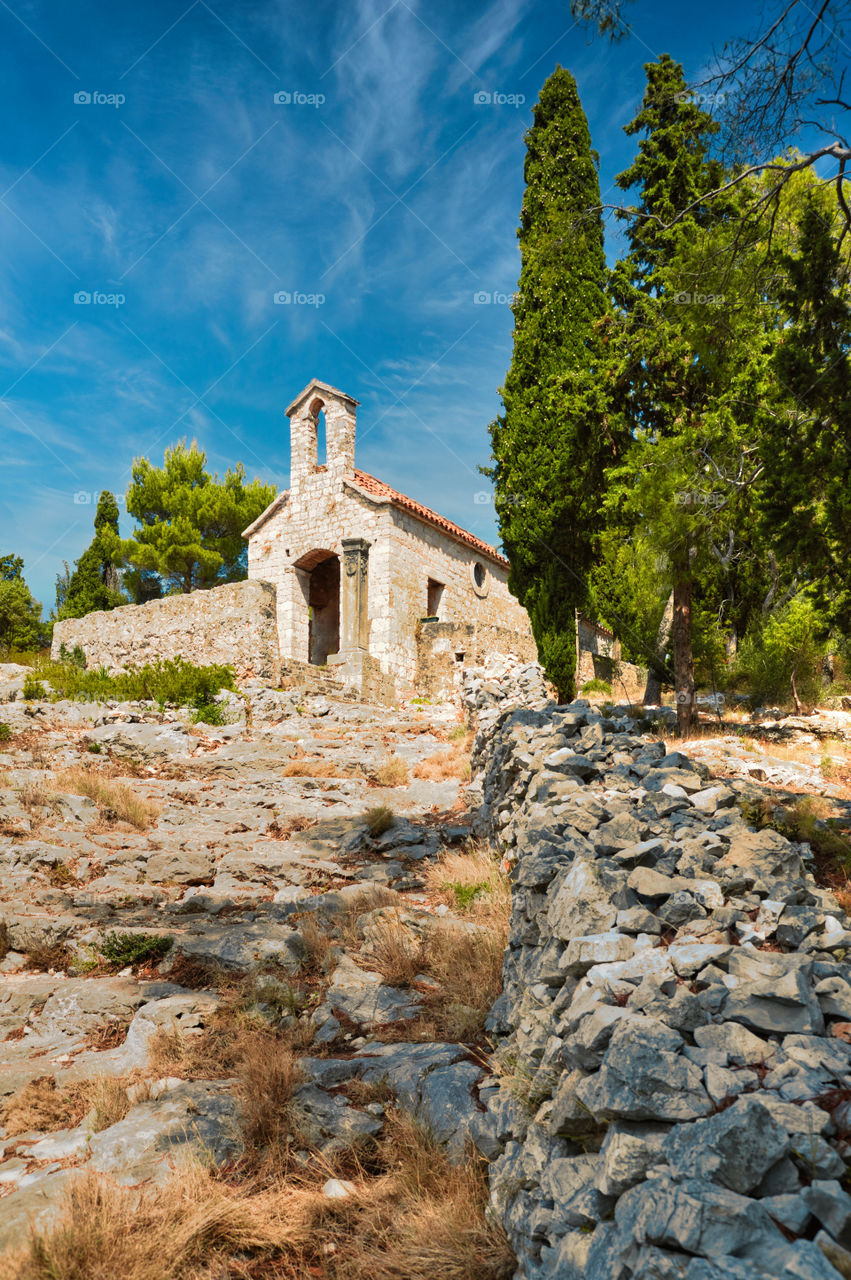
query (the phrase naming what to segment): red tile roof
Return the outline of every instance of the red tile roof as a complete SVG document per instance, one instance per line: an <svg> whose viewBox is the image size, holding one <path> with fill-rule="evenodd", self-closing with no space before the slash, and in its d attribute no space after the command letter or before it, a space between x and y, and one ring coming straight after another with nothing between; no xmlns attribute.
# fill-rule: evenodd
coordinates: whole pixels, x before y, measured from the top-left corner
<svg viewBox="0 0 851 1280"><path fill-rule="evenodd" d="M386 501L397 507L410 513L459 541L473 548L485 556L506 568L509 562L493 546L417 501L391 487L384 482L356 468L351 478L355 484L380 501Z"/></svg>

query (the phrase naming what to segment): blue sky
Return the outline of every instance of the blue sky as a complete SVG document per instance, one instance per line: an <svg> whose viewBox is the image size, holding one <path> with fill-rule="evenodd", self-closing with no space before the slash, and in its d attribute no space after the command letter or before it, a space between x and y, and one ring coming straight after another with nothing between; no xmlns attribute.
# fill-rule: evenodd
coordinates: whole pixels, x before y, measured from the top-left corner
<svg viewBox="0 0 851 1280"><path fill-rule="evenodd" d="M615 47L574 27L567 5L531 0L373 0L243 3L227 0L157 0L145 5L0 2L0 92L5 120L0 157L0 552L23 554L28 583L48 609L53 603L55 574L89 544L95 497L103 487L123 495L135 455L161 461L164 448L184 436L197 439L220 474L236 462L279 488L287 485L289 445L284 407L314 375L359 398L358 464L492 541L497 537L487 483L476 471L489 455L488 430L511 351L510 298L520 269L515 234L523 188L524 133L541 83L559 62L575 73L600 159L604 202L634 149L621 131L642 99L644 63L668 51L697 76L725 37L741 33L742 7L727 0L697 7L660 0L636 0L633 35Z"/></svg>

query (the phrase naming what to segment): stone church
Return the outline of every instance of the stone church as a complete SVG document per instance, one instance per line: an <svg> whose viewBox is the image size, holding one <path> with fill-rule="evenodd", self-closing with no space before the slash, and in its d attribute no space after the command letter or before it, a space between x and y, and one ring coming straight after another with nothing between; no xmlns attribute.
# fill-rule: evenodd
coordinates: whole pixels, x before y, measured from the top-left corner
<svg viewBox="0 0 851 1280"><path fill-rule="evenodd" d="M365 695L405 696L417 691L443 696L451 691L454 673L489 653L504 652L532 661L536 654L527 614L507 589L508 561L484 540L355 466L356 399L314 378L287 408L291 435L290 488L280 494L243 534L248 543L248 577L275 584L278 632L283 667L314 664ZM320 415L324 415L326 458L321 464L317 456Z"/></svg>

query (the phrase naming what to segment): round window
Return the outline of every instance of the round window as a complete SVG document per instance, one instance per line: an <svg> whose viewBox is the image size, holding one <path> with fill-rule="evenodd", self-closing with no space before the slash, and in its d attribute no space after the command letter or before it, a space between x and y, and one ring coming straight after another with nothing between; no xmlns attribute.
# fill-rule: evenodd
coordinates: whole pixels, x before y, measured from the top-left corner
<svg viewBox="0 0 851 1280"><path fill-rule="evenodd" d="M484 563L477 561L471 565L471 580L475 593L480 596L486 596L488 592L488 576Z"/></svg>

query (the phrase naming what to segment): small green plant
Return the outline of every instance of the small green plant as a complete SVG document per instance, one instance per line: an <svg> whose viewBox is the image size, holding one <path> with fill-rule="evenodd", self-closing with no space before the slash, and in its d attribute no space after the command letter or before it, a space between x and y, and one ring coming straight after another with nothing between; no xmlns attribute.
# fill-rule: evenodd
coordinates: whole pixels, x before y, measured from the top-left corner
<svg viewBox="0 0 851 1280"><path fill-rule="evenodd" d="M581 686L582 695L598 693L610 695L612 691L610 682L594 677Z"/></svg>
<svg viewBox="0 0 851 1280"><path fill-rule="evenodd" d="M395 821L395 816L392 810L386 805L380 805L370 809L363 815L363 819L367 825L371 837L376 838L388 831L393 825Z"/></svg>
<svg viewBox="0 0 851 1280"><path fill-rule="evenodd" d="M88 745L87 749L89 753L97 755L102 753L103 749L101 744L98 742L93 742Z"/></svg>
<svg viewBox="0 0 851 1280"><path fill-rule="evenodd" d="M479 895L488 890L489 886L485 881L477 884L469 884L457 882L449 882L446 887L453 893L458 909L462 911L466 910Z"/></svg>
<svg viewBox="0 0 851 1280"><path fill-rule="evenodd" d="M172 937L153 934L136 934L110 931L105 934L97 945L97 950L107 963L121 968L160 960L170 949L173 941Z"/></svg>
<svg viewBox="0 0 851 1280"><path fill-rule="evenodd" d="M7 742L11 739L12 733L11 727L5 722L0 722L0 743Z"/></svg>
<svg viewBox="0 0 851 1280"><path fill-rule="evenodd" d="M47 698L47 692L42 682L32 673L28 673L25 678L22 690L22 695L25 700L43 700Z"/></svg>
<svg viewBox="0 0 851 1280"><path fill-rule="evenodd" d="M234 677L231 667L218 664L198 666L180 657L157 661L113 674L106 668L88 669L80 666L73 656L65 661L38 660L32 674L33 680L47 679L57 697L89 701L114 699L120 701L153 701L163 708L168 704L193 707L209 704L222 689L233 689Z"/></svg>
<svg viewBox="0 0 851 1280"><path fill-rule="evenodd" d="M211 701L200 701L195 704L192 717L193 723L204 723L215 726L220 726L227 723L225 711L221 704Z"/></svg>

